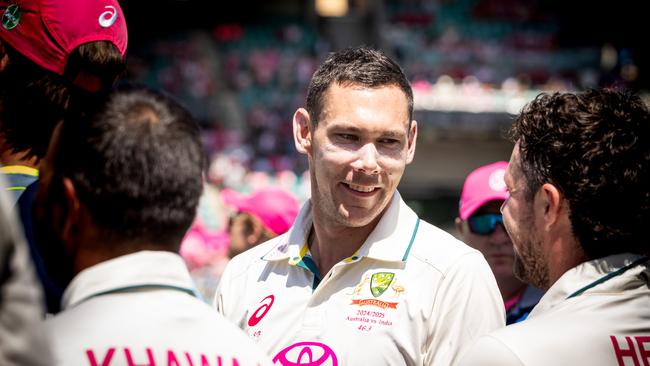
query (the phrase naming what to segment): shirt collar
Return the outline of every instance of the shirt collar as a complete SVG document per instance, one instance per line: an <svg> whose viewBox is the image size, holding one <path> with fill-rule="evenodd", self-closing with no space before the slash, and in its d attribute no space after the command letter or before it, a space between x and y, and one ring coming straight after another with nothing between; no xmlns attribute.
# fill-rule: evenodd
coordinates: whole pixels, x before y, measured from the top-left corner
<svg viewBox="0 0 650 366"><path fill-rule="evenodd" d="M532 311L530 316L545 311L565 301L574 292L604 277L629 265L642 258L644 256L628 253L624 253L601 258L585 262L571 269L562 275L549 289ZM647 260L645 263L631 268L619 276L610 279L586 291L586 293L603 292L620 292L625 286L629 286L630 278L637 276L640 272L648 272L650 275L650 268Z"/></svg>
<svg viewBox="0 0 650 366"><path fill-rule="evenodd" d="M343 261L347 263L355 262L364 257L385 261L406 261L419 224L419 219L416 213L409 208L402 200L400 194L396 191L387 209L375 228L362 245L353 255ZM308 252L306 248L307 236L312 225L312 210L311 201L307 201L299 213L293 226L288 233L280 237L274 247L262 257L264 261L288 260L290 264L297 264Z"/></svg>
<svg viewBox="0 0 650 366"><path fill-rule="evenodd" d="M182 258L178 255L170 252L158 251L141 251L136 253L125 255L103 262L85 269L75 276L64 292L62 302L62 308L65 309L74 306L95 295L126 287L157 285L180 288L190 292L194 291L193 283Z"/></svg>

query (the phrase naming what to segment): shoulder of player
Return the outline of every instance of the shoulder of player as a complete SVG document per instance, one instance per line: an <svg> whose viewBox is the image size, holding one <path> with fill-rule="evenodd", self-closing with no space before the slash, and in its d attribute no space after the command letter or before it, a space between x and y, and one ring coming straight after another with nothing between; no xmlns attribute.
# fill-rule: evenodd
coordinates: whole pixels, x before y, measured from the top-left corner
<svg viewBox="0 0 650 366"><path fill-rule="evenodd" d="M473 264L476 258L483 259L482 254L476 250L470 247L447 232L425 221L421 221L419 230L411 248L407 261L415 261L430 266L445 275L451 268L458 266L469 266Z"/></svg>
<svg viewBox="0 0 650 366"><path fill-rule="evenodd" d="M248 272L253 268L257 266L264 266L269 262L263 258L271 252L276 251L278 246L287 241L288 237L288 232L258 245L240 254L231 259L227 266L231 277L237 277Z"/></svg>

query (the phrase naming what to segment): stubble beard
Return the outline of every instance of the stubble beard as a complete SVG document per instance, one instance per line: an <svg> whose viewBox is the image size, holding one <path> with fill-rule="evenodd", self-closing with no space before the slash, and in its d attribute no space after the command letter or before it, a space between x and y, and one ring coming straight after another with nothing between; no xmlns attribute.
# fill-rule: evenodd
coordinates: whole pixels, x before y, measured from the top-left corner
<svg viewBox="0 0 650 366"><path fill-rule="evenodd" d="M538 238L535 237L525 242L525 244L519 246L519 251L515 251L513 270L516 277L522 281L542 289L547 289L549 284L549 278L548 271L545 260L541 252L541 242Z"/></svg>

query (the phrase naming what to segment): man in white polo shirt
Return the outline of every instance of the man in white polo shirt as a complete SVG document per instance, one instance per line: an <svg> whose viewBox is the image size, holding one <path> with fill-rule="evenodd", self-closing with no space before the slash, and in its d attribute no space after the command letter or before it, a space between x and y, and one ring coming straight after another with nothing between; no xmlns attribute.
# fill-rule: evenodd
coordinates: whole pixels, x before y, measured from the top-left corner
<svg viewBox="0 0 650 366"><path fill-rule="evenodd" d="M461 364L469 366L602 365L650 365L650 268L647 229L650 218L650 113L640 98L612 90L592 90L579 94L567 93L543 94L527 105L515 121L512 130L516 143L505 177L510 196L502 207L503 219L516 251L515 272L522 279L547 291L525 321L501 329L481 338Z"/></svg>
<svg viewBox="0 0 650 366"><path fill-rule="evenodd" d="M193 220L202 188L203 156L198 127L187 112L177 103L161 94L146 89L124 88L113 92L96 106L89 107L82 116L69 116L55 131L52 142L41 166L41 181L34 208L37 242L47 270L60 275L53 277L64 289L61 312L45 321L45 333L51 341L56 365L248 365L271 364L250 339L198 298L185 264L177 253L181 240Z"/></svg>
<svg viewBox="0 0 650 366"><path fill-rule="evenodd" d="M381 52L365 48L351 48L332 54L314 74L309 87L306 108L298 108L293 119L295 143L298 151L308 156L311 182L311 198L303 207L290 231L233 258L224 272L215 300L217 309L249 334L280 365L454 365L468 346L479 336L504 325L503 303L493 275L482 254L457 240L447 233L423 221L404 203L396 189L406 166L414 157L418 124L412 120L412 90L400 67Z"/></svg>

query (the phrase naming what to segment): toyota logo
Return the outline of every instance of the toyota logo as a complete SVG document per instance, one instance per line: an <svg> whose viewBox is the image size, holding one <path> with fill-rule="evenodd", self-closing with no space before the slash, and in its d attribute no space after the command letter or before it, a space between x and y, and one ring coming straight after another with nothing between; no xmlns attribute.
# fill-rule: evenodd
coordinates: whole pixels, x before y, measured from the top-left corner
<svg viewBox="0 0 650 366"><path fill-rule="evenodd" d="M287 347L278 353L273 359L273 363L285 366L338 366L337 358L333 350L328 346L322 343L316 342L299 342Z"/></svg>

